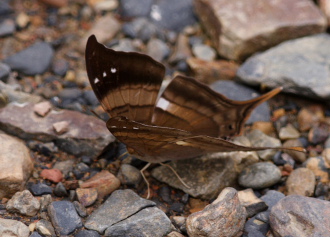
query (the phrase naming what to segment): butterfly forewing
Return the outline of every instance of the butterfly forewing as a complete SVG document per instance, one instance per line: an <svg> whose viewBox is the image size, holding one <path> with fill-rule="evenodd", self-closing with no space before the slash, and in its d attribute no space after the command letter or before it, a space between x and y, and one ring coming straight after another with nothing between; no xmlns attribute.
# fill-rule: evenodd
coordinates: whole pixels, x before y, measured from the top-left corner
<svg viewBox="0 0 330 237"><path fill-rule="evenodd" d="M150 124L158 94L165 72L165 67L148 56L132 52L128 53L124 52L117 52L98 43L94 35L88 39L86 50L86 64L88 76L93 89L97 97L106 111L111 117L124 116L135 121Z"/></svg>
<svg viewBox="0 0 330 237"><path fill-rule="evenodd" d="M244 123L248 118L254 108L275 95L281 91L280 87L274 90L257 98L247 101L233 101L214 91L207 86L195 80L195 79L182 76L176 76L165 90L159 99L156 106L152 121L154 125L177 128L189 131L195 134L212 136L217 137L228 137L237 135L241 133Z"/></svg>

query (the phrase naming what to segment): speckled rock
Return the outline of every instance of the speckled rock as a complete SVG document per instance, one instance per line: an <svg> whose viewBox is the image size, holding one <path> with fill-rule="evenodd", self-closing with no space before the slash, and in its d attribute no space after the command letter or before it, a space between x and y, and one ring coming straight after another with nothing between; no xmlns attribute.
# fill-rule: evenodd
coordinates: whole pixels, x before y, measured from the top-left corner
<svg viewBox="0 0 330 237"><path fill-rule="evenodd" d="M298 168L293 171L289 176L286 182L286 187L288 192L287 195L294 195L294 194L298 195L307 196L311 196L313 195L316 183L315 180L315 176L313 172L309 169L305 168Z"/></svg>

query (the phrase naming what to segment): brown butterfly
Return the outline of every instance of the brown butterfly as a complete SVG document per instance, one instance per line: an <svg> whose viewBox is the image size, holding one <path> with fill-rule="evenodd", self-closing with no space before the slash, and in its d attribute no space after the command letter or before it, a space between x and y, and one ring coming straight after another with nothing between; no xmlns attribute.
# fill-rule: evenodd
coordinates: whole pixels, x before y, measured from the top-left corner
<svg viewBox="0 0 330 237"><path fill-rule="evenodd" d="M158 99L158 95L165 72L165 66L146 55L133 52L118 52L108 48L98 42L93 34L88 40L86 50L86 63L88 76L92 87L103 108L111 117L107 122L107 127L116 138L127 146L129 152L142 160L153 163L157 163L169 160L189 159L213 152L256 151L267 149L291 149L303 152L303 148L287 148L247 147L238 145L221 138L235 136L241 134L244 123L248 118L252 110L257 106L280 92L281 88L275 89L259 97L246 101L233 101L218 93L192 78L181 76L176 76Z"/></svg>

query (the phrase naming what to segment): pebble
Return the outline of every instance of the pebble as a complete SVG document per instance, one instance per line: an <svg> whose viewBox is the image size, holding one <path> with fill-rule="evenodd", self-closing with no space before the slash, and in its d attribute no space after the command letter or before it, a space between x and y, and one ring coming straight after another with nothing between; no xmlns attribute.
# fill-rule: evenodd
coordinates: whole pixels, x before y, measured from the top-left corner
<svg viewBox="0 0 330 237"><path fill-rule="evenodd" d="M130 185L134 187L137 187L140 183L142 179L142 176L139 170L133 166L128 164L122 164L118 172L117 177L120 180L121 184L128 185Z"/></svg>
<svg viewBox="0 0 330 237"><path fill-rule="evenodd" d="M83 98L86 100L87 104L88 105L95 106L99 105L99 102L96 96L95 97L95 93L91 90L87 90L83 92Z"/></svg>
<svg viewBox="0 0 330 237"><path fill-rule="evenodd" d="M33 231L35 232L31 232L33 233L28 237L44 237L42 236L37 232Z"/></svg>
<svg viewBox="0 0 330 237"><path fill-rule="evenodd" d="M193 44L192 50L193 54L199 59L207 61L213 61L216 57L216 51L211 47L207 45L201 44L195 44L194 46Z"/></svg>
<svg viewBox="0 0 330 237"><path fill-rule="evenodd" d="M282 145L281 144L280 140L277 139L266 135L259 130L252 130L247 136L251 143L251 146L256 147L279 147ZM258 155L259 155L260 159L267 161L267 160L271 160L276 153L278 151L269 149L267 150L261 151L257 151Z"/></svg>
<svg viewBox="0 0 330 237"><path fill-rule="evenodd" d="M79 188L77 189L76 190L77 198L80 203L85 207L92 206L97 199L98 193L96 188Z"/></svg>
<svg viewBox="0 0 330 237"><path fill-rule="evenodd" d="M192 53L189 44L189 39L186 35L182 34L179 34L176 40L176 45L175 43L174 49L171 55L168 60L171 63L176 63L182 61L184 61L192 56Z"/></svg>
<svg viewBox="0 0 330 237"><path fill-rule="evenodd" d="M312 143L313 144L317 144L324 143L329 136L330 134L330 125L326 123L320 123L320 124L313 126L310 130L308 134L308 141Z"/></svg>
<svg viewBox="0 0 330 237"><path fill-rule="evenodd" d="M100 237L102 236L98 234L98 232L91 230L83 230L79 231L76 235L75 233L74 237Z"/></svg>
<svg viewBox="0 0 330 237"><path fill-rule="evenodd" d="M73 202L73 203L77 212L79 216L83 217L87 217L88 215L87 210L80 202L76 201Z"/></svg>
<svg viewBox="0 0 330 237"><path fill-rule="evenodd" d="M50 236L54 237L56 236L54 228L50 222L44 219L42 219L36 223L36 229L38 232L39 233L43 235L44 236Z"/></svg>
<svg viewBox="0 0 330 237"><path fill-rule="evenodd" d="M56 195L58 197L64 197L68 196L67 190L66 189L62 182L59 182L55 187L53 192L55 196Z"/></svg>
<svg viewBox="0 0 330 237"><path fill-rule="evenodd" d="M303 166L307 168L313 172L316 178L318 178L320 182L328 182L329 180L329 175L328 170L329 172L330 165L327 164L325 160L322 156L317 156L319 157L311 157L306 160L303 164Z"/></svg>
<svg viewBox="0 0 330 237"><path fill-rule="evenodd" d="M33 162L29 150L22 141L14 137L1 133L0 136L1 151L0 154L0 185L1 189L0 194L0 200L4 197L10 198L10 197L23 188L27 180L31 174L33 169Z"/></svg>
<svg viewBox="0 0 330 237"><path fill-rule="evenodd" d="M27 27L31 21L30 22L30 18L26 13L22 12L18 14L15 21L16 21L16 24L19 29L23 29Z"/></svg>
<svg viewBox="0 0 330 237"><path fill-rule="evenodd" d="M40 200L40 211L46 211L48 206L52 201L52 196L49 194L45 195L43 195Z"/></svg>
<svg viewBox="0 0 330 237"><path fill-rule="evenodd" d="M14 20L10 19L7 19L3 20L0 24L0 37L4 37L10 35L11 35L15 32L16 28L15 30L15 24Z"/></svg>
<svg viewBox="0 0 330 237"><path fill-rule="evenodd" d="M279 137L281 140L296 139L300 137L300 133L298 131L292 124L288 124L287 126L281 128L279 132Z"/></svg>
<svg viewBox="0 0 330 237"><path fill-rule="evenodd" d="M240 185L247 188L260 189L266 188L271 186L279 182L281 178L281 172L279 168L272 163L270 162L261 162L249 166L243 169L244 170L240 173L238 181Z"/></svg>
<svg viewBox="0 0 330 237"><path fill-rule="evenodd" d="M61 135L69 131L70 127L70 124L66 121L59 121L61 122L57 122L53 124L53 128L56 134Z"/></svg>
<svg viewBox="0 0 330 237"><path fill-rule="evenodd" d="M189 237L210 236L238 236L242 235L243 231L244 224L247 217L247 213L244 208L240 203L237 191L232 188L225 188L220 194L214 202L207 206L202 211L194 213L188 216L186 224L187 229ZM229 225L232 228L228 228Z"/></svg>
<svg viewBox="0 0 330 237"><path fill-rule="evenodd" d="M160 31L156 26L156 25L151 22L146 18L136 18L132 21L124 24L122 28L123 33L127 36L134 39L139 39L143 41L143 42L147 42L154 37L158 36L162 34Z"/></svg>
<svg viewBox="0 0 330 237"><path fill-rule="evenodd" d="M84 182L79 186L82 188L94 188L96 189L98 194L98 198L101 199L114 191L119 188L120 184L120 182L118 178L117 178L112 174L109 171L103 170L102 171L98 173L88 180Z"/></svg>
<svg viewBox="0 0 330 237"><path fill-rule="evenodd" d="M69 69L69 62L67 60L63 59L57 59L52 62L51 68L54 74L59 76L64 77Z"/></svg>
<svg viewBox="0 0 330 237"><path fill-rule="evenodd" d="M49 186L43 183L35 183L37 184L33 184L29 187L29 191L31 191L31 193L35 196L41 196L47 194L52 194L52 188Z"/></svg>
<svg viewBox="0 0 330 237"><path fill-rule="evenodd" d="M7 219L0 218L0 236L4 236L4 237L8 236L13 237L28 237L29 235L29 229L26 225L19 221Z"/></svg>
<svg viewBox="0 0 330 237"><path fill-rule="evenodd" d="M0 80L6 83L9 77L11 70L11 69L8 65L4 63L0 63Z"/></svg>
<svg viewBox="0 0 330 237"><path fill-rule="evenodd" d="M268 207L265 202L258 198L255 194L252 189L246 189L238 192L238 197L242 206L244 206L247 212L248 217L251 217L258 213L267 209Z"/></svg>
<svg viewBox="0 0 330 237"><path fill-rule="evenodd" d="M82 227L83 225L81 220L77 213L75 208L73 204L71 202L67 201L55 201L48 206L48 214L54 227L57 234L58 235L68 235L72 233L77 229Z"/></svg>
<svg viewBox="0 0 330 237"><path fill-rule="evenodd" d="M293 170L293 171L289 176L286 182L286 187L288 192L287 195L296 195L309 196L313 196L316 183L314 173L310 170L306 168L300 168Z"/></svg>
<svg viewBox="0 0 330 237"><path fill-rule="evenodd" d="M307 131L315 125L317 125L320 121L324 119L324 114L323 109L319 106L310 106L301 109L298 114L297 119L299 126L299 130L302 131Z"/></svg>
<svg viewBox="0 0 330 237"><path fill-rule="evenodd" d="M59 169L45 169L40 173L40 177L44 178L45 179L49 180L55 183L58 183L62 181L63 177L63 175Z"/></svg>
<svg viewBox="0 0 330 237"><path fill-rule="evenodd" d="M180 233L176 231L173 231L171 232L166 236L169 237L183 237L185 236Z"/></svg>
<svg viewBox="0 0 330 237"><path fill-rule="evenodd" d="M294 160L300 163L301 163L305 162L307 158L307 154L302 152L298 152L287 150L286 149L285 153L289 154ZM289 140L288 140L283 143L283 147L304 147L304 144L300 141L302 140L296 139L291 139Z"/></svg>
<svg viewBox="0 0 330 237"><path fill-rule="evenodd" d="M44 42L36 42L31 46L5 59L4 62L10 66L12 70L17 71L24 74L33 76L39 74L43 74L47 70L50 65L53 58L54 52L52 48L48 43Z"/></svg>
<svg viewBox="0 0 330 237"><path fill-rule="evenodd" d="M62 173L64 177L68 175L71 170L72 172L73 166L75 162L73 159L69 159L69 160L62 161L58 161L54 164L53 168L56 169L60 170Z"/></svg>
<svg viewBox="0 0 330 237"><path fill-rule="evenodd" d="M15 193L15 194L8 202L6 206L7 211L17 213L28 216L35 216L38 212L40 208L40 204L38 200L35 198L33 196L28 190L23 190L25 191Z"/></svg>
<svg viewBox="0 0 330 237"><path fill-rule="evenodd" d="M270 218L270 223L272 230L276 233L281 236L329 236L330 218L330 203L327 201L302 196L298 195L291 195L282 199L271 209Z"/></svg>
<svg viewBox="0 0 330 237"><path fill-rule="evenodd" d="M147 54L153 58L157 61L161 62L162 61L170 54L170 49L162 40L151 38L147 44Z"/></svg>
<svg viewBox="0 0 330 237"><path fill-rule="evenodd" d="M43 101L45 102L41 102L34 105L33 110L35 113L42 117L44 117L52 110L52 106L50 102L48 101Z"/></svg>
<svg viewBox="0 0 330 237"><path fill-rule="evenodd" d="M123 0L119 1L119 11L121 16L125 18L145 17L147 17L150 13L152 5L154 1L155 0L141 0L138 2L134 0Z"/></svg>

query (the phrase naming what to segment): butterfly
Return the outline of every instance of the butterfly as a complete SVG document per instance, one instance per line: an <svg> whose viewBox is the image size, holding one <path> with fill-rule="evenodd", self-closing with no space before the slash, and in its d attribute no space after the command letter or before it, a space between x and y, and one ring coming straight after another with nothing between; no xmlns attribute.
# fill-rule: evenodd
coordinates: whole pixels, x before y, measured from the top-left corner
<svg viewBox="0 0 330 237"><path fill-rule="evenodd" d="M289 149L299 151L304 149L297 147L287 148L249 147L238 145L223 138L236 136L242 133L243 127L253 109L262 103L280 92L282 88L277 88L259 97L245 101L233 101L214 91L207 86L190 77L180 76L175 76L162 94L158 96L165 73L164 65L156 61L149 56L134 52L121 52L110 49L97 42L97 38L93 35L88 38L85 55L88 77L93 90L105 111L109 114L110 118L105 125L118 140L126 145L129 153L147 162L158 163L170 160L176 160L194 158L211 152L256 151L268 149Z"/></svg>

